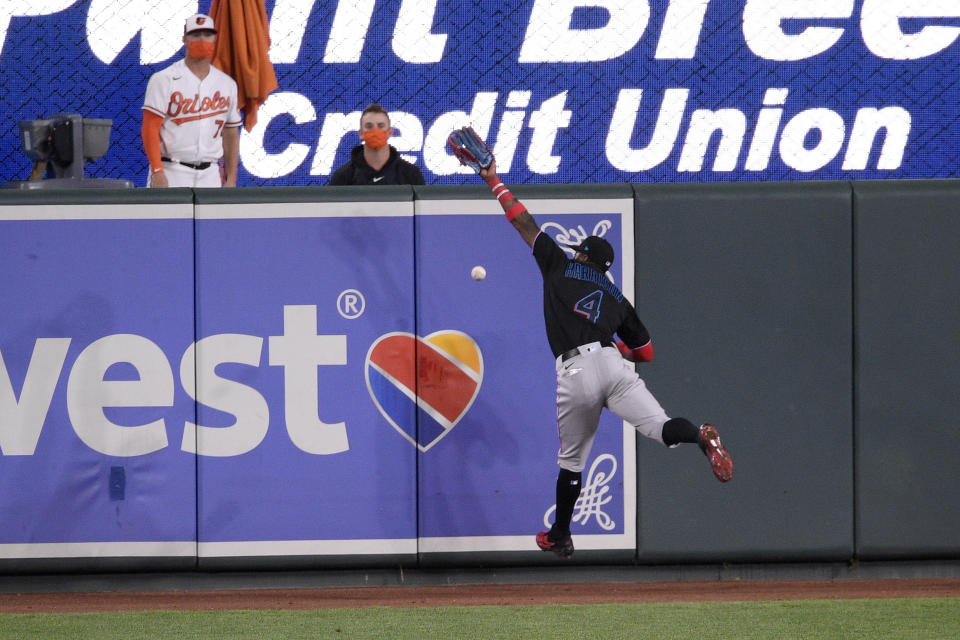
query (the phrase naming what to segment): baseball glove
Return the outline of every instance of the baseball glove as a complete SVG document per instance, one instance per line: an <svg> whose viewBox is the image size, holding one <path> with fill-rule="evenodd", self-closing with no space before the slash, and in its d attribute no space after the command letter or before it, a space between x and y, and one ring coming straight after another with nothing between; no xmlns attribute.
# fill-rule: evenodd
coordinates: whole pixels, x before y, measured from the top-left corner
<svg viewBox="0 0 960 640"><path fill-rule="evenodd" d="M463 165L469 166L478 173L490 166L494 159L493 155L489 148L484 141L470 126L454 131L448 138L448 143L453 153Z"/></svg>

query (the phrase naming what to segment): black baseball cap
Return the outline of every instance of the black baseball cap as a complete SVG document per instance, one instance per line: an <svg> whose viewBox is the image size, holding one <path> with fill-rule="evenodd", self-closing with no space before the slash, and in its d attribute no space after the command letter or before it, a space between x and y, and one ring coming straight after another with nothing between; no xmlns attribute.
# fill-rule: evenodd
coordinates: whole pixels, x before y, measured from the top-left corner
<svg viewBox="0 0 960 640"><path fill-rule="evenodd" d="M582 241L579 245L568 245L572 250L582 253L587 256L588 261L600 267L605 271L612 265L615 257L614 249L609 242L598 236L589 236Z"/></svg>

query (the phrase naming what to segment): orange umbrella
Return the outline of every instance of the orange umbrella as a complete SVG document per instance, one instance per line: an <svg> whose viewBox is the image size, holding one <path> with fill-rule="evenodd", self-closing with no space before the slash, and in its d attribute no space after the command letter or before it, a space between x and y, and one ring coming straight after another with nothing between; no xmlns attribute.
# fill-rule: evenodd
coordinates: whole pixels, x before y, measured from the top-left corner
<svg viewBox="0 0 960 640"><path fill-rule="evenodd" d="M217 47L213 62L215 66L233 78L238 84L238 106L244 113L244 126L248 132L256 125L257 112L268 96L278 85L273 67L268 54L270 42L269 29L264 0L213 0L210 13L218 30Z"/></svg>

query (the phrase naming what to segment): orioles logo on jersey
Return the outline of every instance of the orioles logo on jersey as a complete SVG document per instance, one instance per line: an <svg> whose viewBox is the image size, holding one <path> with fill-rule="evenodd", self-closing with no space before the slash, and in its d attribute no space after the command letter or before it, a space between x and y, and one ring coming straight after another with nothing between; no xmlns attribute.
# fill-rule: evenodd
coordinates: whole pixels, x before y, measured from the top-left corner
<svg viewBox="0 0 960 640"><path fill-rule="evenodd" d="M191 98L187 97L177 91L170 96L166 114L178 125L188 122L228 113L231 101L229 97L223 97L218 90L213 96L201 98L197 93Z"/></svg>

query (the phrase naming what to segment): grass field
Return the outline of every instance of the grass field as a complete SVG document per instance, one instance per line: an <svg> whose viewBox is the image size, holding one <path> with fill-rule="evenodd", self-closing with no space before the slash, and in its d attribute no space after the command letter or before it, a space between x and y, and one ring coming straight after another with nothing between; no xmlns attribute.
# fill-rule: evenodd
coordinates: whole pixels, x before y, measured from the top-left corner
<svg viewBox="0 0 960 640"><path fill-rule="evenodd" d="M0 640L95 638L99 640L144 638L157 639L308 639L329 638L350 639L377 638L420 640L429 638L514 639L534 640L559 638L684 640L693 639L799 639L822 640L859 638L868 639L947 639L960 637L960 600L948 598L817 600L735 603L693 603L516 607L371 608L298 611L285 610L203 612L146 612L70 614L0 614Z"/></svg>

